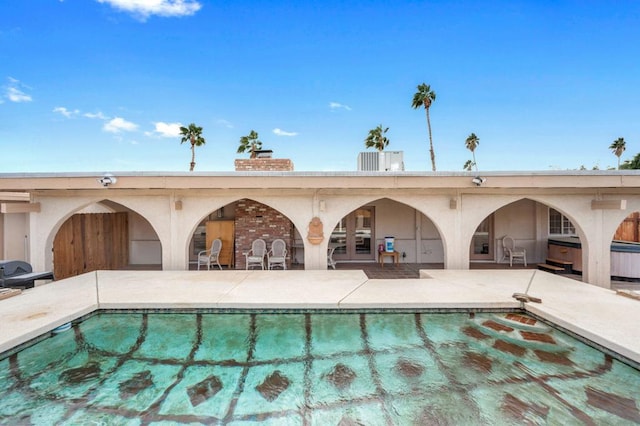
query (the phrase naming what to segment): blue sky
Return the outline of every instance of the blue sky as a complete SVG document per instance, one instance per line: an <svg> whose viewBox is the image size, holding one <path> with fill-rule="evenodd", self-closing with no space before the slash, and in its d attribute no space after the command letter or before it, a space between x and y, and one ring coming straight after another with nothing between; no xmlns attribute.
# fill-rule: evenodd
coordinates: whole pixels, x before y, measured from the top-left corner
<svg viewBox="0 0 640 426"><path fill-rule="evenodd" d="M235 158L247 158L247 154L236 154L240 137L256 129L265 149L272 149L276 158L291 158L297 171L354 171L368 131L380 124L389 128L390 150L403 151L407 171L431 171L425 111L410 108L417 84L428 83L438 95L430 110L437 171L460 171L471 155L463 143L472 131L481 139L475 155L480 170L557 170L616 166L618 160L607 147L620 136L628 142L622 161L640 152L640 1L327 1L85 0L27 0L0 2L0 172L189 171L190 147L181 143L176 128L193 122L202 127L206 145L196 149L196 171L232 171Z"/></svg>

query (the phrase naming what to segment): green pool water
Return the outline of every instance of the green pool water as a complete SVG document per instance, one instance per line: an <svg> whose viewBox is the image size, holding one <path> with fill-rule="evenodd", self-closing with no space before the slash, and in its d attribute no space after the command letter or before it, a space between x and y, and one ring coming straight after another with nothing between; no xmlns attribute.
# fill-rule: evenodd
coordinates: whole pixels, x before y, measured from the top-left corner
<svg viewBox="0 0 640 426"><path fill-rule="evenodd" d="M223 424L228 425L565 425L619 425L640 423L640 372L531 317L516 313L162 313L122 313L104 312L92 316L64 331L0 360L0 424L125 425Z"/></svg>

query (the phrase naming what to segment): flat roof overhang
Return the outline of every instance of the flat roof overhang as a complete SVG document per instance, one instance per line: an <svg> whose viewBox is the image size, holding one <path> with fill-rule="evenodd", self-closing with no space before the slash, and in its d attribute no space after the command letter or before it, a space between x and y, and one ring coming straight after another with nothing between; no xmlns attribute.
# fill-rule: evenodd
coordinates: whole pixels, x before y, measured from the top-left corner
<svg viewBox="0 0 640 426"><path fill-rule="evenodd" d="M447 191L456 190L479 193L519 189L532 191L557 189L561 192L587 190L601 190L637 193L640 188L640 171L514 172L425 172L114 172L109 174L118 178L116 183L105 187L98 181L105 173L26 173L0 174L0 192L28 192L33 193L64 190L98 190L103 191L126 190L180 190L235 189L328 190L358 189L367 190L393 189L402 190L442 190ZM478 174L487 180L480 186L475 185L471 180Z"/></svg>

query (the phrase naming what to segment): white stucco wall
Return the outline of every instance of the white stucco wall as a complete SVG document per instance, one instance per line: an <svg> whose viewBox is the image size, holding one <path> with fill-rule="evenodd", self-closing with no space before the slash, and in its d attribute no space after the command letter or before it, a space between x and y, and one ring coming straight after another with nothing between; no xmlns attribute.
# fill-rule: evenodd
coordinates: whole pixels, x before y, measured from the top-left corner
<svg viewBox="0 0 640 426"><path fill-rule="evenodd" d="M249 198L270 206L287 216L294 224L304 243L304 261L306 269L325 269L328 236L340 219L358 207L370 204L376 204L376 238L392 233L398 240L398 247L407 254L407 261L425 262L442 261L447 269L465 269L469 267L469 248L474 231L484 218L495 213L495 240L509 234L532 255L529 261L542 261L546 254L547 206L555 208L571 220L582 243L584 280L607 288L610 283L610 241L618 225L632 211L640 210L640 173L602 172L596 173L493 173L482 187L476 187L464 173L451 173L445 176L427 173L369 174L365 173L325 174L266 173L143 175L119 176L117 184L107 189L97 184L94 176L0 176L0 189L27 191L32 187L32 202L40 203L40 211L23 215L24 223L15 223L20 216L4 220L3 250L16 250L16 234L27 235L30 260L36 270L50 269L52 265L51 247L60 225L73 213L93 203L107 200L131 210L149 223L144 227L136 218L133 230L136 238L156 234L161 247L162 268L166 270L185 270L188 266L190 242L194 231L203 218L222 207L243 198ZM325 240L313 246L306 241L308 223L315 215L323 221ZM619 207L592 208L593 200L619 200ZM496 259L502 256L497 245Z"/></svg>
<svg viewBox="0 0 640 426"><path fill-rule="evenodd" d="M0 259L24 259L28 261L30 252L29 243L29 225L28 215L23 213L0 214L2 222L2 230L0 230L0 234L2 238L2 253L0 253Z"/></svg>

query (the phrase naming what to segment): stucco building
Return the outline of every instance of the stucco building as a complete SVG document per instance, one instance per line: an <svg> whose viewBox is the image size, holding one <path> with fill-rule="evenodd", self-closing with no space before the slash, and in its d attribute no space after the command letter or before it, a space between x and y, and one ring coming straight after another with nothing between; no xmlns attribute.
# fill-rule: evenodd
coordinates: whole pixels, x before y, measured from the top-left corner
<svg viewBox="0 0 640 426"><path fill-rule="evenodd" d="M50 173L0 174L0 258L26 260L37 270L57 270L57 264L79 262L104 268L152 268L168 270L185 270L192 266L199 250L206 248L206 222L227 221L234 223L231 267L244 268L243 253L249 249L251 239L284 237L291 250L290 262L302 264L305 269L327 269L327 247L339 241L340 246L335 255L338 261L376 261L378 245L391 235L404 263L441 263L445 269L468 269L472 262L504 263L501 239L507 234L527 250L527 261L532 264L544 262L548 255L548 238L575 235L581 246L579 266L583 281L603 287L611 287L611 242L619 226L631 212L640 211L640 173L633 171L511 172L482 172L483 183L473 182L475 174L464 172L332 172L248 171L237 164L237 172L202 172L180 173L130 172L114 173L110 185L100 181L103 175L95 173ZM321 221L323 239L309 239L309 225L314 217ZM73 221L80 215L102 217L95 221ZM241 225L243 214L252 216ZM81 237L92 241L81 246ZM117 213L123 220L110 220ZM66 250L62 255L56 241Z"/></svg>

